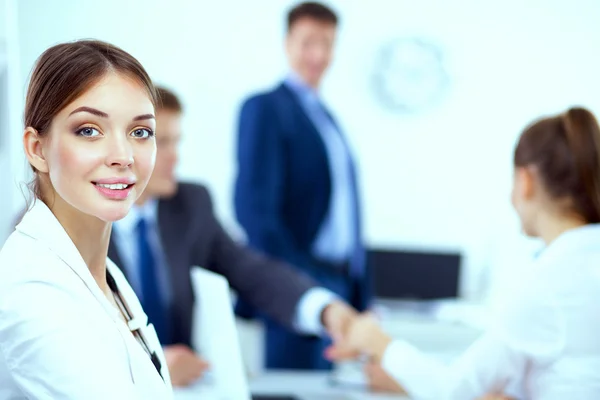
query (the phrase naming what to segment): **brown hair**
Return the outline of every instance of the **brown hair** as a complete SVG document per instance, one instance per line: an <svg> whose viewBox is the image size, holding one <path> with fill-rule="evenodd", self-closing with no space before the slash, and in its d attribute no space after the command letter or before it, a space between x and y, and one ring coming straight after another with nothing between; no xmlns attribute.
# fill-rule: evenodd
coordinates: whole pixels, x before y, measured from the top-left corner
<svg viewBox="0 0 600 400"><path fill-rule="evenodd" d="M177 96L174 92L166 88L161 86L157 86L156 89L158 100L157 106L157 110L173 111L180 113L184 110L181 102Z"/></svg>
<svg viewBox="0 0 600 400"><path fill-rule="evenodd" d="M141 64L132 56L120 48L105 42L94 40L81 40L56 45L46 50L38 59L32 72L27 92L24 119L25 127L33 127L41 137L47 133L53 119L61 110L81 95L109 72L113 71L124 74L138 81L147 91L152 102L156 107L157 101L155 89L149 76ZM39 178L36 172L36 176L30 184L30 188L36 198L41 198Z"/></svg>
<svg viewBox="0 0 600 400"><path fill-rule="evenodd" d="M289 31L297 21L303 18L308 18L316 20L320 22L327 23L334 25L338 25L338 18L335 12L327 6L317 2L304 2L295 6L288 12L287 19L287 30Z"/></svg>
<svg viewBox="0 0 600 400"><path fill-rule="evenodd" d="M515 166L520 167L532 165L536 166L542 181L549 194L556 199L569 199L572 203L572 210L580 215L589 223L595 223L600 222L600 128L594 115L589 111L583 108L572 108L562 114L542 119L529 126L522 134L515 150L514 159Z"/></svg>

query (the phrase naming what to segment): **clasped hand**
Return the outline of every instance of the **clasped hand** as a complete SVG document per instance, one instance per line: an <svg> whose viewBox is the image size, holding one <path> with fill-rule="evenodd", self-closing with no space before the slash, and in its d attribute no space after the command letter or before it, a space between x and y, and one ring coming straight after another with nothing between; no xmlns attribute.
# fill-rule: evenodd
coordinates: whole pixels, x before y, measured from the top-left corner
<svg viewBox="0 0 600 400"><path fill-rule="evenodd" d="M400 393L405 393L401 385L388 375L380 365L380 361L391 340L380 328L375 317L371 313L359 314L352 309L335 306L333 310L338 312L331 312L329 316L336 324L329 324L327 319L323 320L334 342L326 351L325 357L332 361L340 361L357 358L362 355L368 356L370 360L364 365L364 372L368 380L370 389L376 391Z"/></svg>
<svg viewBox="0 0 600 400"><path fill-rule="evenodd" d="M369 360L365 365L364 370L372 390L390 392L405 393L401 385L386 373L381 366L381 361L392 340L388 335L384 333L375 317L372 313L359 314L345 304L332 303L324 313L324 323L335 343L325 351L325 357L332 361L340 361L358 358L360 356L367 356ZM501 394L489 393L478 400L512 400L511 398Z"/></svg>
<svg viewBox="0 0 600 400"><path fill-rule="evenodd" d="M333 361L339 361L356 358L360 355L365 355L375 362L379 362L383 356L385 350L391 341L391 338L382 331L374 315L370 313L359 314L354 310L343 303L333 303L325 310L324 317L324 324L333 339L334 343L331 347L326 350L326 358Z"/></svg>

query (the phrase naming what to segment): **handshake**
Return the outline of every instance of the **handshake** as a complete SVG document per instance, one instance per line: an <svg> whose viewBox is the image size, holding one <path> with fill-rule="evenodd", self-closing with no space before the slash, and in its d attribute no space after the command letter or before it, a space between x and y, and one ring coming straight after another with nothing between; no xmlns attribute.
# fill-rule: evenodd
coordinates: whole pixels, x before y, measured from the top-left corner
<svg viewBox="0 0 600 400"><path fill-rule="evenodd" d="M322 312L322 321L333 341L333 345L326 350L324 356L331 361L340 361L358 358L359 356L368 357L369 361L365 366L365 371L371 390L400 393L405 393L401 385L388 375L381 367L381 361L387 348L392 341L390 337L382 331L375 317L370 313L359 314L353 308L340 301L329 304Z"/></svg>
<svg viewBox="0 0 600 400"><path fill-rule="evenodd" d="M360 356L366 356L369 360L365 366L365 374L368 379L371 390L406 394L400 383L396 381L385 372L381 366L381 362L387 348L392 341L391 337L384 333L376 319L371 313L360 314L345 303L338 301L328 305L322 312L322 321L333 341L333 345L327 349L324 356L331 361L340 361L358 358ZM490 393L477 400L514 400L501 394Z"/></svg>
<svg viewBox="0 0 600 400"><path fill-rule="evenodd" d="M338 361L355 358L359 356L368 356L370 360L379 363L382 358L387 346L391 343L392 339L382 331L373 315L369 313L359 314L352 308L343 302L339 301L330 304L323 310L322 321L334 343L326 352L325 357L332 361Z"/></svg>

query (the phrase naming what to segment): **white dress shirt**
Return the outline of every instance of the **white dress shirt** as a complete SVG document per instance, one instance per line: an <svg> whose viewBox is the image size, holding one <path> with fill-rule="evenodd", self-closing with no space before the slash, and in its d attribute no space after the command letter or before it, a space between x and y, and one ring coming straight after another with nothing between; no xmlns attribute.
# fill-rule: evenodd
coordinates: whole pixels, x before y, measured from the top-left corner
<svg viewBox="0 0 600 400"><path fill-rule="evenodd" d="M141 206L135 205L126 217L116 222L113 227L113 234L118 238L115 242L131 285L140 298L141 294L141 280L139 268L139 258L137 244L136 227L140 218L144 218L148 224L149 238L162 282L161 288L166 299L171 300L171 288L168 279L167 266L157 224L158 202L152 198ZM320 287L316 287L309 290L302 296L296 308L295 322L294 326L300 332L307 334L325 334L321 321L321 315L324 308L338 298L333 292Z"/></svg>
<svg viewBox="0 0 600 400"><path fill-rule="evenodd" d="M565 232L548 246L535 261L533 267L515 278L521 282L520 290L515 292L511 302L496 320L496 324L453 364L448 367L436 362L405 342L395 341L387 348L382 361L383 368L399 382L414 399L451 400L471 400L493 391L511 395L521 400L600 400L600 225L593 224Z"/></svg>
<svg viewBox="0 0 600 400"><path fill-rule="evenodd" d="M357 242L356 208L352 174L352 162L350 150L341 133L323 106L317 92L303 81L297 74L292 72L285 81L288 87L296 93L303 109L322 139L327 156L331 181L331 191L330 202L325 219L319 230L313 245L313 253L318 259L334 262L345 262L352 258Z"/></svg>
<svg viewBox="0 0 600 400"><path fill-rule="evenodd" d="M57 219L42 201L38 200L0 250L0 399L61 399L65 400L148 399L172 399L172 391L167 366L153 327L147 324L147 319L136 296L118 268L107 258L107 267L114 279L121 295L131 310L134 319L127 324L119 311L106 297L94 279L79 252ZM141 327L150 349L156 353L162 364L161 377L146 352L129 330Z"/></svg>

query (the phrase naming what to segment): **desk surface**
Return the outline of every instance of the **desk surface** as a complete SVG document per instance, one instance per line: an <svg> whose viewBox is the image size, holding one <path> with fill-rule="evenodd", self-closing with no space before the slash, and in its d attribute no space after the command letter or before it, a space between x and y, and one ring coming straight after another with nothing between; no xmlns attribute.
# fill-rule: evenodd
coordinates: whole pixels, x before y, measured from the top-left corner
<svg viewBox="0 0 600 400"><path fill-rule="evenodd" d="M249 381L252 393L277 395L292 394L303 400L390 400L407 399L403 396L369 393L362 389L356 388L335 386L330 383L329 373L323 372L269 372ZM217 400L218 398L208 386L202 384L189 388L175 390L175 400Z"/></svg>

